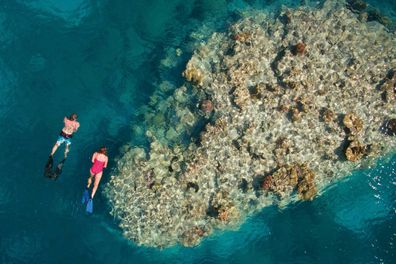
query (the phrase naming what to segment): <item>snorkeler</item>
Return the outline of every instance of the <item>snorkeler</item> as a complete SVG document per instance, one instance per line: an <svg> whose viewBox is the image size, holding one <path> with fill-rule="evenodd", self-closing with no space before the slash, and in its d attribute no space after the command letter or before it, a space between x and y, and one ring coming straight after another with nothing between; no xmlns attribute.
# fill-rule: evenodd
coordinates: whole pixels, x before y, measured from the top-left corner
<svg viewBox="0 0 396 264"><path fill-rule="evenodd" d="M52 157L60 145L65 142L66 144L64 155L65 158L67 158L67 154L69 151L69 147L71 143L71 139L73 134L77 131L80 125L77 121L77 114L74 113L67 117L64 118L64 122L65 126L64 127L61 131L59 136L55 144L52 149L50 156Z"/></svg>
<svg viewBox="0 0 396 264"><path fill-rule="evenodd" d="M86 189L85 189L83 194L82 203L87 203L86 211L89 213L93 213L93 201L92 201L96 192L103 173L103 169L107 167L108 159L107 152L107 148L103 146L98 151L93 154L92 161L93 164L90 170L90 175L88 179ZM94 179L94 183L91 194L90 196L88 191L92 183L92 182L93 177Z"/></svg>

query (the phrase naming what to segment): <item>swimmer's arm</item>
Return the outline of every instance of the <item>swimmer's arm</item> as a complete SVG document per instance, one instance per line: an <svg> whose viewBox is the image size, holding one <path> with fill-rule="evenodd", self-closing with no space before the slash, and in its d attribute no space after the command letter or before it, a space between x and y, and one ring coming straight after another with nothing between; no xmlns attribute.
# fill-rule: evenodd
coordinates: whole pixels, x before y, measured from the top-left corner
<svg viewBox="0 0 396 264"><path fill-rule="evenodd" d="M76 125L74 127L74 131L75 133L78 129L80 125L80 123L76 122Z"/></svg>
<svg viewBox="0 0 396 264"><path fill-rule="evenodd" d="M96 158L97 154L97 153L95 152L92 157L92 162L93 164Z"/></svg>
<svg viewBox="0 0 396 264"><path fill-rule="evenodd" d="M107 156L106 158L106 162L105 160L104 168L107 168L108 160Z"/></svg>

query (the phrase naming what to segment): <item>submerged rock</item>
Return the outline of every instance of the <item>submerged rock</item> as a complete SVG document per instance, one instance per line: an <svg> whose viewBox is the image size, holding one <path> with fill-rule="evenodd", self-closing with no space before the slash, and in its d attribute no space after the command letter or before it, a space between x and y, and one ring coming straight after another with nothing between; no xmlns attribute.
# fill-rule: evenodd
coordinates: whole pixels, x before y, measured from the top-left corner
<svg viewBox="0 0 396 264"><path fill-rule="evenodd" d="M248 189L248 183L246 179L242 179L240 183L239 187L242 191L242 192L246 193Z"/></svg>
<svg viewBox="0 0 396 264"><path fill-rule="evenodd" d="M348 0L347 2L349 7L353 10L360 11L358 12L365 10L367 7L368 6L366 2L361 0Z"/></svg>
<svg viewBox="0 0 396 264"><path fill-rule="evenodd" d="M195 226L185 231L181 236L181 242L184 246L188 247L195 246L200 243L201 238L205 235L205 231L204 228L197 226Z"/></svg>
<svg viewBox="0 0 396 264"><path fill-rule="evenodd" d="M233 34L233 39L236 41L243 42L241 43L246 42L247 42L251 36L251 34L249 33L243 32L239 32L241 33L238 33L234 35Z"/></svg>
<svg viewBox="0 0 396 264"><path fill-rule="evenodd" d="M291 52L292 50L293 55L302 55L304 54L306 49L306 45L302 42L297 43L296 45L292 46Z"/></svg>
<svg viewBox="0 0 396 264"><path fill-rule="evenodd" d="M183 73L183 78L184 76L187 80L188 81L192 82L197 85L200 86L204 85L203 84L203 75L202 71L198 68L194 67L189 64L186 69Z"/></svg>
<svg viewBox="0 0 396 264"><path fill-rule="evenodd" d="M347 160L351 161L355 161L353 162L360 160L366 153L366 147L363 145L357 140L354 140L350 142L345 151L345 155L347 159Z"/></svg>
<svg viewBox="0 0 396 264"><path fill-rule="evenodd" d="M301 120L302 115L298 108L294 107L296 108L292 108L291 111L291 119L293 122L297 122Z"/></svg>
<svg viewBox="0 0 396 264"><path fill-rule="evenodd" d="M315 173L305 165L300 166L300 174L299 181L297 185L297 191L302 200L311 200L316 196L317 192L317 190L316 185L314 180L315 176Z"/></svg>
<svg viewBox="0 0 396 264"><path fill-rule="evenodd" d="M187 185L187 191L191 188L195 190L195 192L198 192L199 191L199 187L198 184L192 182L188 182Z"/></svg>
<svg viewBox="0 0 396 264"><path fill-rule="evenodd" d="M371 8L373 9L368 10L368 16L367 21L377 21L382 24L386 26L392 23L391 19L389 17L381 15L380 11L376 9Z"/></svg>
<svg viewBox="0 0 396 264"><path fill-rule="evenodd" d="M324 122L329 123L330 123L334 121L336 117L336 113L333 111L329 109L324 109L323 112L322 117L324 121Z"/></svg>
<svg viewBox="0 0 396 264"><path fill-rule="evenodd" d="M380 87L380 89L383 93L382 95L385 102L391 102L395 104L396 102L396 72L393 68L385 79L383 83Z"/></svg>
<svg viewBox="0 0 396 264"><path fill-rule="evenodd" d="M352 135L356 135L363 130L363 121L354 113L348 113L344 116L343 120L343 124L348 128L350 134Z"/></svg>
<svg viewBox="0 0 396 264"><path fill-rule="evenodd" d="M388 120L385 124L384 131L387 135L392 136L396 136L396 118L395 118Z"/></svg>
<svg viewBox="0 0 396 264"><path fill-rule="evenodd" d="M302 199L306 200L310 200L315 196L317 191L314 180L316 174L305 164L295 164L293 165L288 165L280 168L271 176L267 176L264 181L263 186L264 189L274 193L281 199L291 196L296 189Z"/></svg>
<svg viewBox="0 0 396 264"><path fill-rule="evenodd" d="M370 21L376 21L384 25L389 27L391 30L392 19L388 17L381 14L379 10L368 5L365 1L361 0L347 0L347 8L356 13L358 13L359 20L363 22Z"/></svg>
<svg viewBox="0 0 396 264"><path fill-rule="evenodd" d="M264 179L261 187L263 188L261 189L268 190L266 191L270 190L272 183L273 177L271 176L266 176Z"/></svg>
<svg viewBox="0 0 396 264"><path fill-rule="evenodd" d="M203 100L200 105L200 109L206 114L210 114L214 109L214 108L213 104L211 100Z"/></svg>

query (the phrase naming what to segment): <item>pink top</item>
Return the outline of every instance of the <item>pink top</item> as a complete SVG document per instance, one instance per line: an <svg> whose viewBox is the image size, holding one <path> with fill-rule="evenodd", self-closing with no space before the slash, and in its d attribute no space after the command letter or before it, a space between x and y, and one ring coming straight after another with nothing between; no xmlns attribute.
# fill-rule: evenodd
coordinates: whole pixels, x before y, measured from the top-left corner
<svg viewBox="0 0 396 264"><path fill-rule="evenodd" d="M107 167L107 165L108 159L106 155L99 153L95 152L92 158L93 166L92 164L91 171L94 174L96 174L100 173L104 170L102 169Z"/></svg>

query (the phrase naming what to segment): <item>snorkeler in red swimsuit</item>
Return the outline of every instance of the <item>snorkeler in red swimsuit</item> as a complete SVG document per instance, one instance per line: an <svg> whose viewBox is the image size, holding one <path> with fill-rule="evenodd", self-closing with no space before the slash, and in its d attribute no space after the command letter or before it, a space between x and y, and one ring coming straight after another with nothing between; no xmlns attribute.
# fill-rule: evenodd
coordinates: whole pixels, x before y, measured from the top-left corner
<svg viewBox="0 0 396 264"><path fill-rule="evenodd" d="M90 198L93 199L97 189L103 173L103 169L107 167L108 160L106 147L101 147L99 151L94 153L92 158L92 162L93 164L90 170L90 175L88 179L87 185L87 189L91 186L92 180L92 178L96 178L94 180L94 185L91 194Z"/></svg>

